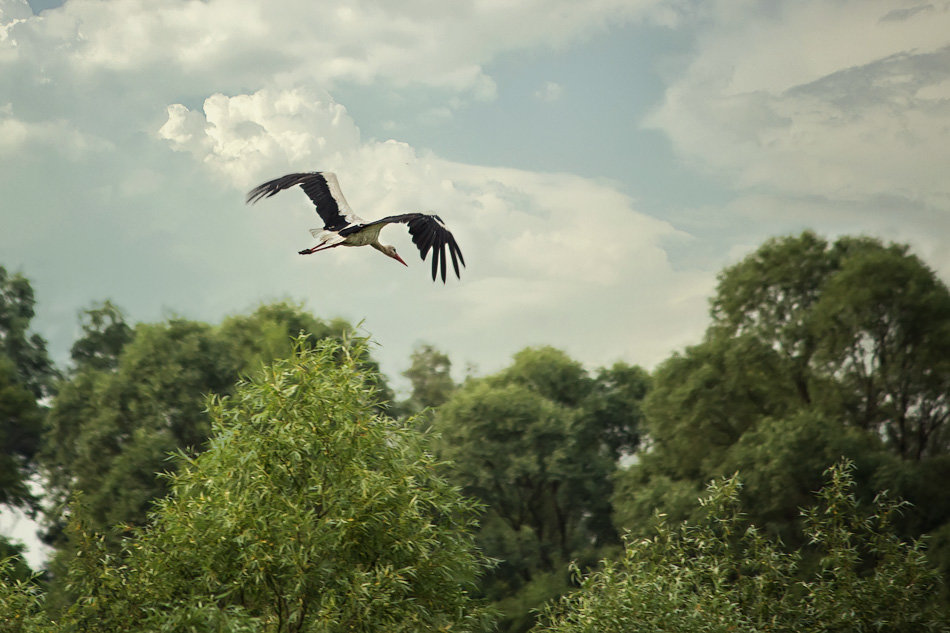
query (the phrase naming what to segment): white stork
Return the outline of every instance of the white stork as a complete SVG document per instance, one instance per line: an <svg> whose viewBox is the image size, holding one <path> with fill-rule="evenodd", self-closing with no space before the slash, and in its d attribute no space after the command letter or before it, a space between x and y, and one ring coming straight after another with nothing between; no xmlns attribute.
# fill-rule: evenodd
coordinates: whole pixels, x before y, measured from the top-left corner
<svg viewBox="0 0 950 633"><path fill-rule="evenodd" d="M335 174L330 172L310 172L289 174L262 184L251 190L247 196L247 203L251 204L299 184L316 206L316 210L324 223L323 229L311 229L311 234L319 241L315 246L298 252L304 255L340 246L363 246L368 245L407 266L393 246L383 245L377 240L381 229L391 223L405 223L424 261L429 250L432 250L432 277L434 282L441 262L441 279L446 282L446 246L450 254L456 275L460 278L459 263L465 265L462 254L453 236L446 227L439 216L420 213L409 213L391 216L368 222L353 213L342 194Z"/></svg>

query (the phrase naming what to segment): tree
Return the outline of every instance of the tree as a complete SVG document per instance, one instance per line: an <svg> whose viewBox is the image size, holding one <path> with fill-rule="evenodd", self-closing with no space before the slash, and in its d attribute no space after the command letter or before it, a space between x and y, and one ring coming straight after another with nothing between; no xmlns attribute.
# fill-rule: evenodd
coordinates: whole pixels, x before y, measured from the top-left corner
<svg viewBox="0 0 950 633"><path fill-rule="evenodd" d="M192 456L206 449L210 428L205 411L208 394L229 395L240 376L257 373L276 356L291 355L293 338L303 334L304 344L311 347L327 337L342 339L353 330L341 321L326 323L287 303L262 306L249 315L229 317L219 326L178 318L159 323L135 325L122 345L124 317L108 302L101 308L93 308L83 316L84 334L73 350L83 350L68 378L61 385L50 412L42 455L51 507L46 516L46 540L57 549L51 562L51 605L59 610L68 600L63 583L67 562L78 553L63 531L71 509L70 498L82 491L88 529L104 535L106 546L115 552L128 528L144 525L153 503L168 492L168 480L158 475L177 466L168 456L180 450ZM389 389L378 375L375 363L367 352L361 359L365 377L380 402L388 397Z"/></svg>
<svg viewBox="0 0 950 633"><path fill-rule="evenodd" d="M650 374L641 367L629 365L623 362L617 362L610 367L598 369L580 407L584 419L581 427L589 436L584 440L599 445L616 460L630 456L639 448L643 429L642 403L651 386Z"/></svg>
<svg viewBox="0 0 950 633"><path fill-rule="evenodd" d="M53 402L43 456L51 487L61 507L72 492L83 490L89 519L97 531L106 532L114 524L143 524L152 500L166 494L166 482L155 475L170 467L166 456L178 450L193 453L204 449L210 429L204 411L207 394L228 395L239 376L259 371L263 364L291 353L293 338L303 333L307 346L327 337L342 338L352 329L342 321L326 323L286 302L259 307L253 314L228 317L219 327L175 317L162 323L127 326L121 312L109 301L82 314L83 335L73 346L75 367ZM367 379L373 381L384 398L389 393L385 383L374 375L375 363L366 354Z"/></svg>
<svg viewBox="0 0 950 633"><path fill-rule="evenodd" d="M652 537L627 539L624 556L618 561L603 561L603 568L582 578L580 589L548 609L538 633L590 633L774 631L891 631L896 632L946 631L950 623L950 611L936 599L941 580L928 564L920 541L902 542L895 534L891 522L902 506L879 495L867 512L856 503L851 465L844 463L827 471L827 483L818 496L818 503L803 512L804 538L818 554L819 564L812 569L805 568L801 552L787 552L753 525L748 525L740 511L738 477L712 482L696 522L672 526L662 522Z"/></svg>
<svg viewBox="0 0 950 633"><path fill-rule="evenodd" d="M0 266L0 355L5 356L11 360L16 373L17 381L27 387L37 400L51 394L53 382L57 375L56 371L47 354L45 339L37 334L29 332L30 323L35 315L34 309L35 301L32 286L26 278L19 274L10 275L4 267Z"/></svg>
<svg viewBox="0 0 950 633"><path fill-rule="evenodd" d="M239 315L226 318L217 330L217 335L229 342L242 376L258 370L263 365L276 359L288 357L292 351L292 343L303 334L306 346L313 347L320 341L327 339L343 340L356 334L354 327L343 319L322 320L305 311L301 305L282 301L259 306L251 315ZM379 366L367 349L359 360L365 370L366 380L371 382L379 396L377 404L381 412L389 408L394 396L385 379L379 371Z"/></svg>
<svg viewBox="0 0 950 633"><path fill-rule="evenodd" d="M875 487L897 490L914 504L896 524L907 538L941 530L950 520L950 505L938 502L932 481L950 468L946 429L950 406L950 293L936 275L903 246L866 238L841 237L832 244L808 232L799 236L771 239L743 261L722 271L712 306L712 322L702 342L660 364L654 374L653 389L644 402L647 447L636 463L617 476L614 500L616 525L642 535L650 529L655 509L681 521L696 515L689 501L707 480L741 470L747 473L743 496L754 521L793 546L800 531L798 509L816 487L825 468L844 455L855 461L859 495L869 500ZM946 557L936 543L933 553Z"/></svg>
<svg viewBox="0 0 950 633"><path fill-rule="evenodd" d="M416 411L426 408L433 408L438 407L448 400L456 386L451 376L451 362L448 356L430 345L423 345L416 348L411 354L411 366L402 374L411 381L412 389L412 394L409 407Z"/></svg>
<svg viewBox="0 0 950 633"><path fill-rule="evenodd" d="M46 351L46 343L38 334L28 332L34 313L34 297L31 283L20 274L11 275L0 265L0 503L23 508L31 512L36 510L37 500L29 488L29 480L36 470L35 457L39 448L45 411L40 401L51 393L55 371Z"/></svg>
<svg viewBox="0 0 950 633"><path fill-rule="evenodd" d="M15 558L7 558L5 553L0 552L0 619L4 633L56 633L56 626L43 611L44 600L41 589L30 574L26 573L25 564Z"/></svg>
<svg viewBox="0 0 950 633"><path fill-rule="evenodd" d="M699 482L706 480L710 469L717 468L725 452L747 431L763 418L785 416L801 406L796 386L779 352L749 334L728 338L715 334L699 345L688 348L685 354L675 354L654 371L653 388L644 401L646 430L651 450L643 458L674 478L687 478Z"/></svg>
<svg viewBox="0 0 950 633"><path fill-rule="evenodd" d="M13 362L7 357L0 355L0 448L0 504L29 508L35 508L36 500L28 484L29 478L34 469L33 459L38 449L43 426L43 412L29 388L19 380Z"/></svg>
<svg viewBox="0 0 950 633"><path fill-rule="evenodd" d="M487 507L477 539L487 554L501 561L486 577L481 590L503 614L502 629L524 631L533 621L532 609L569 589L568 562L578 560L582 566L594 562L604 550L619 543L610 520L609 496L618 455L633 450L638 437L639 399L646 390L646 372L620 364L591 378L581 365L557 349L546 347L519 351L511 366L492 376L466 381L437 412L433 428L440 433L439 454L451 462L450 478Z"/></svg>
<svg viewBox="0 0 950 633"><path fill-rule="evenodd" d="M112 370L116 369L121 351L133 338L133 330L126 322L124 313L108 300L80 312L80 325L83 335L75 341L71 349L71 359L77 369L85 367L103 370Z"/></svg>
<svg viewBox="0 0 950 633"><path fill-rule="evenodd" d="M713 323L706 338L731 340L748 335L778 353L783 361L783 380L795 386L803 406L813 406L850 424L882 433L902 458L916 459L950 450L944 431L950 414L950 290L904 245L887 245L870 238L843 237L831 245L807 231L800 236L770 240L748 258L722 272L712 309Z"/></svg>
<svg viewBox="0 0 950 633"><path fill-rule="evenodd" d="M950 418L950 291L918 258L907 253L906 247L857 249L845 259L839 272L829 279L819 302L815 305L813 330L819 343L816 350L816 370L827 376L846 417L853 424L882 434L891 448L902 458L917 460L950 452L950 433L947 429Z"/></svg>
<svg viewBox="0 0 950 633"><path fill-rule="evenodd" d="M797 237L773 238L739 263L720 272L717 292L712 302L711 313L714 320L706 339L721 335L729 339L746 334L777 351L785 361L788 376L804 404L811 402L811 378L809 368L815 345L809 325L809 311L820 297L825 281L840 266L840 253L844 248L829 249L827 241L807 231Z"/></svg>
<svg viewBox="0 0 950 633"><path fill-rule="evenodd" d="M135 530L117 555L110 555L100 539L83 527L80 510L72 532L83 555L73 560L69 581L78 599L63 616L63 626L102 631L147 630L364 631L470 630L478 625L478 611L470 597L470 588L487 563L472 543L477 507L439 475L440 465L426 449L425 436L398 422L373 414L377 402L362 365L366 343L323 341L310 350L301 338L292 358L277 362L239 384L232 396L212 399L209 409L212 432L208 450L194 457L179 452L181 467L169 476L169 495L156 505L147 524Z"/></svg>
<svg viewBox="0 0 950 633"><path fill-rule="evenodd" d="M203 400L208 393L226 393L237 378L237 366L227 342L217 337L210 325L175 318L167 323L137 325L132 340L123 347L113 370L94 363L80 367L72 379L62 385L52 407L44 457L51 487L61 511L68 496L78 490L84 491L89 517L96 529L104 532L111 526L123 523L142 524L152 500L166 493L165 482L155 475L168 468L167 455L179 448L190 451L202 450L209 431Z"/></svg>

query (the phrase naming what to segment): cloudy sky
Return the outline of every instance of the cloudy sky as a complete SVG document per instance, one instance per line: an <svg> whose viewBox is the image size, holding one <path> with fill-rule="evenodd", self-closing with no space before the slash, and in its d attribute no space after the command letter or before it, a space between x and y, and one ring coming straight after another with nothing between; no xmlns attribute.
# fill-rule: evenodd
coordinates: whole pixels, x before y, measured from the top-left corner
<svg viewBox="0 0 950 633"><path fill-rule="evenodd" d="M31 279L39 300L35 327L62 363L77 332L77 312L93 302L111 298L136 322L177 315L211 321L278 299L301 301L317 315L359 321L380 345L377 356L398 388L412 348L425 341L447 351L459 370L495 371L526 345L554 344L592 367L620 360L650 366L702 336L716 273L771 236L812 228L828 236L854 232L907 242L947 280L950 272L950 2L909 0L426 0L331 2L308 0L0 0L0 264ZM434 285L402 226L382 233L411 263L407 269L369 249L342 249L303 258L295 251L313 244L307 229L320 225L303 193L295 190L247 208L243 195L261 181L293 171L334 170L352 207L367 219L410 210L437 211L454 232L469 264L460 279Z"/></svg>

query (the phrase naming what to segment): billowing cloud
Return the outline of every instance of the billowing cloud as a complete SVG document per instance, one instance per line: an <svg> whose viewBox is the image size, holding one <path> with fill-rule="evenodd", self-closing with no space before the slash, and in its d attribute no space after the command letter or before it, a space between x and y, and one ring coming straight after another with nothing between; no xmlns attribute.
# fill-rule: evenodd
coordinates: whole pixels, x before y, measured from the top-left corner
<svg viewBox="0 0 950 633"><path fill-rule="evenodd" d="M950 153L950 2L894 2L890 0L851 0L832 4L813 0L763 4L752 2L718 2L710 8L711 27L700 36L694 57L683 75L670 82L664 102L647 122L667 133L681 155L729 180L740 190L770 191L792 196L820 196L833 200L857 200L889 195L950 210L950 182L944 173Z"/></svg>
<svg viewBox="0 0 950 633"><path fill-rule="evenodd" d="M58 65L86 75L139 73L146 69L162 76L173 75L178 84L215 85L218 90L232 91L240 85L307 82L327 88L339 81L366 83L382 80L398 85L418 83L467 93L478 98L491 98L496 88L482 67L501 52L543 46L559 46L584 37L610 23L651 15L659 0L602 0L580 3L571 0L507 2L484 1L459 3L428 0L395 3L380 1L340 4L294 0L265 4L252 0L129 0L119 3L103 3L96 0L71 0L59 8L25 20L26 0L1 0L0 11L6 25L0 33L0 61L26 57L50 57L43 73L53 73Z"/></svg>
<svg viewBox="0 0 950 633"><path fill-rule="evenodd" d="M350 152L359 145L359 131L343 106L335 102L327 95L316 96L312 91L301 89L277 90L264 89L253 94L228 97L220 93L207 97L200 112L190 110L182 104L173 104L167 108L167 119L157 132L159 137L169 142L174 149L188 152L220 173L226 176L239 187L243 187L267 167L289 169L296 164L336 164L340 152Z"/></svg>
<svg viewBox="0 0 950 633"><path fill-rule="evenodd" d="M455 350L467 360L492 367L526 344L555 342L590 362L608 362L629 355L649 364L662 358L672 339L680 343L685 332L695 332L705 317L705 298L712 279L706 274L673 271L664 249L665 242L689 239L667 223L637 212L631 200L609 185L567 174L549 174L462 164L419 153L403 142L361 141L358 129L343 107L329 99L296 90L264 90L248 95L209 97L200 111L172 105L158 134L177 150L188 152L211 173L220 174L245 187L303 166L337 170L347 199L359 215L372 219L398 212L418 210L439 213L454 232L469 263L461 281L432 290L427 264L421 264L403 226L388 227L380 238L398 246L414 270L404 271L367 249L343 249L292 263L278 275L288 287L314 287L312 275L319 270L321 296L347 296L346 304L383 340L400 340L395 360L407 357L409 343L421 337ZM252 214L294 214L298 240L290 233L265 237L270 245L290 252L311 244L305 228L320 225L303 193L294 189L247 211ZM645 302L688 303L694 310L684 320L639 309ZM352 280L374 278L375 293L365 296Z"/></svg>

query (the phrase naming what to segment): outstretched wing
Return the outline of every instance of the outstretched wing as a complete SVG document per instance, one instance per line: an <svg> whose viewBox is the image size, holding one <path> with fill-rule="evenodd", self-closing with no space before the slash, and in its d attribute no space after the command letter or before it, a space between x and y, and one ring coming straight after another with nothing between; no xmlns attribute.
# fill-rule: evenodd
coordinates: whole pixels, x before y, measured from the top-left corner
<svg viewBox="0 0 950 633"><path fill-rule="evenodd" d="M365 221L354 214L342 194L335 174L331 172L310 172L289 174L262 184L251 190L247 196L247 203L253 203L299 184L316 207L316 211L324 222L324 229L334 231L353 224L363 224Z"/></svg>
<svg viewBox="0 0 950 633"><path fill-rule="evenodd" d="M446 248L451 257L456 276L460 278L460 263L464 267L465 263L460 249L453 235L447 228L439 216L419 213L410 213L383 218L365 225L370 226L378 224L403 223L407 224L413 241L419 249L423 261L431 248L432 254L432 279L436 280L438 270L441 269L442 282L446 282Z"/></svg>

